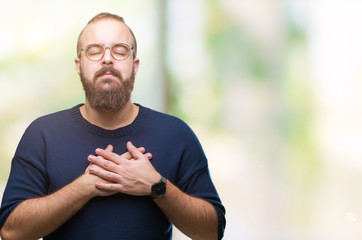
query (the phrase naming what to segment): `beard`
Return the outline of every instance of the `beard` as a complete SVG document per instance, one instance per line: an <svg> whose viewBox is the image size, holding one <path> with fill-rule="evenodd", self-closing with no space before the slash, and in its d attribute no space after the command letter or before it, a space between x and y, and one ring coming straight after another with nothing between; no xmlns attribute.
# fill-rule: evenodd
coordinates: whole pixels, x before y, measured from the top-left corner
<svg viewBox="0 0 362 240"><path fill-rule="evenodd" d="M82 69L80 69L80 77L85 93L87 99L91 108L104 111L113 112L123 109L129 100L134 86L135 74L132 67L132 73L130 77L126 79L122 77L121 73L112 67L104 67L95 73L92 80L86 78L84 74ZM119 79L118 80L108 79L107 78L98 80L96 79L99 77L106 73L106 72L110 72ZM104 89L99 85L99 81L113 85L110 88Z"/></svg>

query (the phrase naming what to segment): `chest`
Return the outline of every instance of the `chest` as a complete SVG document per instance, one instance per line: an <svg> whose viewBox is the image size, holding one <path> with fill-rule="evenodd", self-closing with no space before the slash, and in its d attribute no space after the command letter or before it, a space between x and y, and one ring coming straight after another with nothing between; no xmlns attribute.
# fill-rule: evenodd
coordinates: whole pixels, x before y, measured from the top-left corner
<svg viewBox="0 0 362 240"><path fill-rule="evenodd" d="M157 141L151 138L142 138L138 136L129 136L126 138L112 138L92 137L88 136L87 138L79 136L59 136L51 139L47 142L46 161L46 168L48 179L48 192L51 193L68 184L83 174L90 163L87 159L90 154L96 155L94 150L97 148L106 148L109 143L114 147L114 152L120 155L127 152L126 145L127 141L131 141L138 147L144 147L146 151L151 153L153 157L150 161L158 172L170 180L175 182L178 175L177 173L182 155L181 151L176 151L170 147L171 142L159 140Z"/></svg>

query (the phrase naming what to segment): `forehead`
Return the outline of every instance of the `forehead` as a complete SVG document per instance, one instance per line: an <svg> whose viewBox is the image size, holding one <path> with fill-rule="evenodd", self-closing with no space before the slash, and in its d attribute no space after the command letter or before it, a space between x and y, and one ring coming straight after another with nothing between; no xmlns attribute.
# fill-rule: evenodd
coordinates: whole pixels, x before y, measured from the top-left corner
<svg viewBox="0 0 362 240"><path fill-rule="evenodd" d="M113 44L122 42L132 46L132 36L130 31L127 25L121 22L114 19L101 19L97 21L89 24L85 28L81 37L81 43L84 47L89 44L96 43L108 46Z"/></svg>

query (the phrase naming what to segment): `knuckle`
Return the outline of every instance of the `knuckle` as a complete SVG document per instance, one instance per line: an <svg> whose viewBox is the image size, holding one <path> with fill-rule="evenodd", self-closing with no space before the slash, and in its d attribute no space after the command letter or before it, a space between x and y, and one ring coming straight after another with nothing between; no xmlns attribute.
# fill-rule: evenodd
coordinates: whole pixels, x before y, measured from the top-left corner
<svg viewBox="0 0 362 240"><path fill-rule="evenodd" d="M104 162L104 167L109 168L111 166L111 162L107 161Z"/></svg>
<svg viewBox="0 0 362 240"><path fill-rule="evenodd" d="M105 174L106 178L111 179L112 177L112 173L110 172L108 172Z"/></svg>

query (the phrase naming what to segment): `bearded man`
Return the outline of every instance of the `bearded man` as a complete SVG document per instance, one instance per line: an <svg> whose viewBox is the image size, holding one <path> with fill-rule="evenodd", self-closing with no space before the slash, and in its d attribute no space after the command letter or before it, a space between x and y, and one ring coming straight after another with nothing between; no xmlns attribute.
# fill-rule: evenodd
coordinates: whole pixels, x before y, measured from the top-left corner
<svg viewBox="0 0 362 240"><path fill-rule="evenodd" d="M177 118L152 110L141 105L132 103L130 98L139 64L136 39L133 33L120 16L102 12L90 20L79 36L75 64L85 91L85 104L80 104L72 108L38 118L26 130L13 157L11 170L0 210L0 233L3 240L12 239L96 239L155 240L172 239L172 224L192 239L222 239L225 225L225 211L210 176L206 158L199 142L190 128L182 121Z"/></svg>

